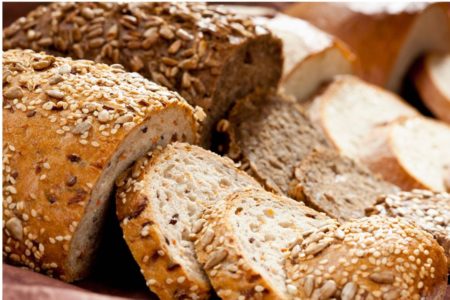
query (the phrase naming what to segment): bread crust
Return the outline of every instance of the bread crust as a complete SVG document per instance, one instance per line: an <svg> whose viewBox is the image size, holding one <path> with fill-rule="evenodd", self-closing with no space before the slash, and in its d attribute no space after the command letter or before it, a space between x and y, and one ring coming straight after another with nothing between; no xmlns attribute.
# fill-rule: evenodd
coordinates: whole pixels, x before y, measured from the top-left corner
<svg viewBox="0 0 450 300"><path fill-rule="evenodd" d="M186 140L195 141L196 123L193 110L179 95L146 80L139 75L127 73L120 69L87 61L74 61L28 50L11 50L3 53L3 212L4 256L6 260L67 281L73 281L86 276L87 270L75 271L69 263L69 258L78 255L82 261L90 261L92 249L75 249L73 237L89 234L79 231L79 225L88 212L108 205L108 179L102 177L111 168L118 165L118 154L121 161L128 161L134 154L126 151L118 153L123 141L143 128L150 118L178 114L186 118L185 128L172 127L173 133L183 135ZM156 140L145 142L142 148L149 148L161 142L158 134ZM117 93L122 93L122 98L117 98ZM92 226L101 226L95 222Z"/></svg>
<svg viewBox="0 0 450 300"><path fill-rule="evenodd" d="M286 260L286 271L299 292L296 296L302 299L328 299L334 297L341 299L443 299L445 294L447 279L446 259L443 250L429 233L419 230L410 223L402 219L374 216L345 223L336 229L325 232L316 232L294 244L290 251ZM308 254L307 249L320 249Z"/></svg>
<svg viewBox="0 0 450 300"><path fill-rule="evenodd" d="M445 122L450 123L450 98L440 89L436 83L433 78L431 63L430 61L433 59L433 55L438 55L436 54L429 54L423 58L415 69L413 73L413 77L416 88L420 95L422 100L427 107L432 111L435 116Z"/></svg>

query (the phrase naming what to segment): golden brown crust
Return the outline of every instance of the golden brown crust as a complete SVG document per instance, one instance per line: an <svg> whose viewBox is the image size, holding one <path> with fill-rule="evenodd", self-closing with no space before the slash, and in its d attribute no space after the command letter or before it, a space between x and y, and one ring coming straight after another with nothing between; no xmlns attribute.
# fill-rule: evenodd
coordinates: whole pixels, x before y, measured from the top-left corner
<svg viewBox="0 0 450 300"><path fill-rule="evenodd" d="M302 299L325 299L336 297L343 299L423 299L443 299L445 292L447 280L447 269L446 260L443 250L429 233L419 230L407 221L396 218L387 218L379 216L375 216L346 223L334 230L313 233L293 246L286 261L286 268L293 284L297 286L298 296Z"/></svg>
<svg viewBox="0 0 450 300"><path fill-rule="evenodd" d="M66 264L71 248L71 241L88 203L103 201L102 199L92 199L91 194L104 169L109 165L111 158L127 135L152 116L168 109L181 109L193 128L186 128L186 138L191 139L196 127L192 109L179 95L146 80L139 75L127 73L120 69L87 61L73 61L27 50L12 50L3 53L3 214L4 254L7 260L68 281L77 279Z"/></svg>

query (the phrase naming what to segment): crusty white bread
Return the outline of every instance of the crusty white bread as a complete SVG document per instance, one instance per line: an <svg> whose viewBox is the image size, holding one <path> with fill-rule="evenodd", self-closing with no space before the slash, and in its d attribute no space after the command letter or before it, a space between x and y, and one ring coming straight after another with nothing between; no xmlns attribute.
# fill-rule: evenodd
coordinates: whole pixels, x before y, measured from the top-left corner
<svg viewBox="0 0 450 300"><path fill-rule="evenodd" d="M416 116L420 114L396 95L390 92L350 75L342 75L336 77L334 81L328 85L325 89L314 98L308 110L308 114L312 122L319 128L320 128L331 144L335 146L341 153L352 158L357 158L361 147L366 147L361 142L374 127L387 123L403 116Z"/></svg>
<svg viewBox="0 0 450 300"><path fill-rule="evenodd" d="M393 194L379 196L376 205L365 210L367 215L373 215L378 214L393 217L401 217L413 222L420 228L432 234L433 236L444 249L447 259L448 268L450 272L450 194L445 192L433 192L426 190L413 190L410 192L400 192Z"/></svg>
<svg viewBox="0 0 450 300"><path fill-rule="evenodd" d="M404 190L410 190L415 188L422 189L428 189L436 191L445 191L445 170L450 164L450 126L445 123L422 117L412 117L397 120L387 125L376 128L363 140L364 147L361 147L359 154L361 161L367 165L373 172L381 174L384 179L395 184Z"/></svg>
<svg viewBox="0 0 450 300"><path fill-rule="evenodd" d="M433 239L432 235L417 228L411 223L403 219L378 216L374 216L358 219L344 224L338 228L330 227L325 230L318 229L309 235L301 237L298 242L293 245L287 254L286 265L286 271L290 280L289 284L293 285L297 291L295 299L383 299L387 300L406 299L444 299L447 283L447 270L446 259L442 247Z"/></svg>
<svg viewBox="0 0 450 300"><path fill-rule="evenodd" d="M124 236L134 258L140 267L150 289L162 299L208 299L210 290L210 284L195 256L193 240L193 234L199 232L203 224L200 216L206 205L222 201L227 195L250 186L263 189L258 183L244 172L237 169L231 160L198 147L180 143L174 143L161 150L153 152L151 159L143 158L117 180L118 189L116 204L117 214L120 221Z"/></svg>
<svg viewBox="0 0 450 300"><path fill-rule="evenodd" d="M172 90L179 92L190 104L202 107L207 115L202 127L204 143L208 144L210 130L236 100L258 88L264 89L276 87L281 77L282 67L282 45L280 39L276 38L265 28L255 25L251 20L228 13L222 9L202 3L188 2L141 2L137 3L57 2L37 8L5 29L3 33L3 49L27 48L39 51L50 51L56 55L93 60L109 64L121 63L127 71L138 72L147 78Z"/></svg>
<svg viewBox="0 0 450 300"><path fill-rule="evenodd" d="M371 172L366 167L347 157L340 155L334 151L330 150L314 150L301 161L300 161L294 169L294 177L290 184L289 195L299 201L303 201L308 206L313 208L341 221L347 221L356 218L362 218L365 214L365 209L371 207L376 203L377 197L381 194L392 193L399 190L397 187L383 180Z"/></svg>
<svg viewBox="0 0 450 300"><path fill-rule="evenodd" d="M429 51L450 51L450 21L447 14L448 7L447 3L392 3L386 2L350 3L297 3L287 7L284 11L286 14L306 20L321 29L339 38L348 45L358 57L362 68L362 78L370 82L394 91L399 91L404 75L416 58Z"/></svg>
<svg viewBox="0 0 450 300"><path fill-rule="evenodd" d="M3 52L3 253L6 260L67 281L73 281L86 276L94 256L110 194L115 178L135 160L158 145L164 145L173 140L195 142L197 128L193 109L177 94L155 84L134 73L127 73L117 66L112 67L84 60L74 61L28 50L12 50Z"/></svg>
<svg viewBox="0 0 450 300"><path fill-rule="evenodd" d="M243 192L234 193L224 201L212 206L203 213L201 220L205 222L202 231L198 232L195 248L198 259L207 273L215 290L221 299L293 299L294 292L291 286L287 287L284 267L285 253L291 244L303 234L322 228L337 227L338 223L334 220L305 206L304 204L282 196L277 196L269 192L254 189L250 189Z"/></svg>
<svg viewBox="0 0 450 300"><path fill-rule="evenodd" d="M413 74L414 81L417 90L420 95L423 102L430 111L438 118L450 124L450 53L443 54L441 53L433 53L425 56L421 61Z"/></svg>

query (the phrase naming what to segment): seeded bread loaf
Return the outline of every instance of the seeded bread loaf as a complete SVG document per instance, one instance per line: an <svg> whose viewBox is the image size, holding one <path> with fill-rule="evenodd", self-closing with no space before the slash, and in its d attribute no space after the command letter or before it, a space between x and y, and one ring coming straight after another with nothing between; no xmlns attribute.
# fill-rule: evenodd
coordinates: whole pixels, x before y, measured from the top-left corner
<svg viewBox="0 0 450 300"><path fill-rule="evenodd" d="M204 212L201 219L206 223L198 234L195 246L198 259L207 273L215 290L221 299L292 299L296 291L293 286L286 285L286 274L284 268L285 255L291 243L295 242L300 235L322 228L339 226L336 221L307 207L303 204L282 196L278 196L262 190L250 189L246 191L234 193L224 201L212 206Z"/></svg>
<svg viewBox="0 0 450 300"><path fill-rule="evenodd" d="M356 218L360 218L364 216L365 209L373 206L380 194L392 193L399 189L395 186L384 181L372 173L365 167L351 159L340 155L333 151L313 151L294 168L294 179L291 181L289 194L294 199L305 202L305 204L313 208L341 221L347 221Z"/></svg>
<svg viewBox="0 0 450 300"><path fill-rule="evenodd" d="M447 14L448 8L448 3L412 3L408 2L398 3L381 2L361 3L297 3L287 7L284 11L286 14L306 20L321 29L335 36L345 42L358 57L362 67L362 78L367 81L394 91L399 91L405 74L415 60L421 55L429 51L450 51L450 21Z"/></svg>
<svg viewBox="0 0 450 300"><path fill-rule="evenodd" d="M428 109L430 109L436 117L450 124L450 53L444 54L432 53L424 57L419 64L419 66L415 72L413 72L413 76L416 88L421 97L422 100Z"/></svg>
<svg viewBox="0 0 450 300"><path fill-rule="evenodd" d="M450 126L445 123L439 122L435 120L422 117L413 117L411 118L403 118L387 125L376 128L371 134L367 136L363 143L365 146L360 149L360 160L368 166L373 172L381 174L384 179L395 184L404 190L410 190L415 188L422 189L428 189L436 191L447 191L445 170L450 164Z"/></svg>
<svg viewBox="0 0 450 300"><path fill-rule="evenodd" d="M337 228L330 227L325 230L319 230L301 238L293 246L287 254L286 265L286 270L291 285L296 286L296 299L384 299L388 300L405 299L444 299L447 282L447 271L446 258L442 249L429 233L418 229L410 223L403 219L372 216L348 222Z"/></svg>
<svg viewBox="0 0 450 300"><path fill-rule="evenodd" d="M371 84L365 82L351 75L336 76L334 81L327 86L323 91L314 98L308 110L308 114L312 121L325 135L330 143L343 154L352 158L357 158L359 150L366 146L360 141L365 138L374 127L390 122L402 116L416 116L420 114L396 95Z"/></svg>
<svg viewBox="0 0 450 300"><path fill-rule="evenodd" d="M84 60L75 61L26 50L11 50L3 53L3 250L5 260L69 281L80 279L87 273L95 251L109 196L115 177L124 170L136 159L158 145L164 145L173 140L195 142L197 127L193 109L180 96L145 79L138 74L126 73L122 69Z"/></svg>
<svg viewBox="0 0 450 300"><path fill-rule="evenodd" d="M210 285L208 280L196 258L193 241L194 234L200 231L203 224L200 216L206 205L219 202L232 192L252 186L263 189L255 180L235 167L232 161L198 147L179 143L174 143L162 150L154 152L150 160L143 158L126 174L118 179L117 183L119 187L116 204L117 212L125 238L133 256L139 265L150 289L162 299L207 299L210 291Z"/></svg>
<svg viewBox="0 0 450 300"><path fill-rule="evenodd" d="M366 215L373 215L377 214L392 217L401 217L416 223L418 227L432 234L437 241L444 249L447 259L448 267L450 271L450 193L438 193L425 190L413 190L410 192L400 192L393 194L378 196L376 206L366 209Z"/></svg>
<svg viewBox="0 0 450 300"><path fill-rule="evenodd" d="M20 19L4 30L4 49L19 48L30 48L36 50L46 50L59 55L90 59L110 64L122 63L127 70L140 73L157 83L179 92L191 104L201 106L207 115L204 125L204 138L208 139L210 129L229 108L233 101L244 96L256 88L276 87L282 72L282 48L281 41L273 36L263 27L254 25L253 21L226 12L218 7L197 3L96 3L55 3L37 8L26 17Z"/></svg>
<svg viewBox="0 0 450 300"><path fill-rule="evenodd" d="M241 168L256 178L268 189L278 193L287 194L293 173L293 167L314 148L328 147L326 140L320 132L316 130L305 115L301 106L297 104L295 99L281 94L257 92L243 99L239 100L230 113L227 120L223 120L218 123L217 130L224 133L229 140L227 145L221 149L229 157L241 163Z"/></svg>

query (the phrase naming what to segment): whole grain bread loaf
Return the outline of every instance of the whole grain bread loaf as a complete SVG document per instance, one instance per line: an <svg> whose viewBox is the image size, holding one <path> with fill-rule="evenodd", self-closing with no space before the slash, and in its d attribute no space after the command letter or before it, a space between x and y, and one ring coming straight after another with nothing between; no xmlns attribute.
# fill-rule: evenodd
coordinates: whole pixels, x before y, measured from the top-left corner
<svg viewBox="0 0 450 300"><path fill-rule="evenodd" d="M250 20L227 12L219 7L209 6L202 3L107 3L101 2L85 3L55 3L39 7L4 30L4 49L23 48L49 51L57 55L94 60L110 64L122 63L128 71L139 72L147 78L178 92L191 104L201 106L207 115L204 125L204 134L207 141L212 126L229 108L233 101L244 96L256 88L265 88L277 86L282 70L282 48L281 41L273 36L267 29L256 25Z"/></svg>
<svg viewBox="0 0 450 300"><path fill-rule="evenodd" d="M411 223L403 219L378 216L371 216L345 223L337 228L327 227L300 238L287 253L286 264L286 272L291 284L296 288L296 299L384 299L388 300L405 299L444 299L447 283L447 271L446 258L443 250L430 234L417 228Z"/></svg>
<svg viewBox="0 0 450 300"><path fill-rule="evenodd" d="M146 280L148 287L162 299L208 299L211 287L205 273L196 258L193 241L195 234L200 231L204 223L200 216L207 205L222 201L226 196L236 191L250 187L263 189L258 183L244 172L237 169L231 160L198 147L180 143L174 143L161 150L153 152L151 159L144 157L116 181L118 186L116 206L117 213L127 243Z"/></svg>
<svg viewBox="0 0 450 300"><path fill-rule="evenodd" d="M294 168L294 179L291 181L289 195L296 200L302 201L311 207L341 221L347 221L356 218L360 218L364 216L365 209L373 206L380 194L391 193L399 190L396 186L384 181L380 178L371 172L364 166L349 158L340 155L332 150L324 151L313 151Z"/></svg>
<svg viewBox="0 0 450 300"><path fill-rule="evenodd" d="M116 176L128 167L136 159L158 145L164 145L173 140L195 142L197 127L194 111L179 95L145 79L136 73L127 73L120 68L83 60L74 61L28 50L11 50L3 53L3 252L7 261L68 281L80 279L87 274L93 258L111 190Z"/></svg>
<svg viewBox="0 0 450 300"><path fill-rule="evenodd" d="M422 229L431 233L438 242L444 248L447 259L447 263L450 271L450 193L435 192L424 190L413 190L410 192L400 192L393 194L378 196L376 206L366 209L366 215L373 215L378 214L393 217L401 217L413 222Z"/></svg>
<svg viewBox="0 0 450 300"><path fill-rule="evenodd" d="M230 195L226 200L211 206L202 213L201 219L205 224L196 237L195 248L198 259L207 273L215 290L221 299L293 299L293 287L286 284L286 274L284 269L285 253L293 242L300 236L321 228L336 228L338 223L325 215L307 207L303 204L286 197L280 196L258 189L249 189Z"/></svg>
<svg viewBox="0 0 450 300"><path fill-rule="evenodd" d="M329 147L324 137L311 123L300 106L293 97L274 93L257 92L238 101L230 113L227 120L223 120L218 123L217 130L225 133L228 139L221 150L228 156L236 161L241 162L241 168L256 178L267 188L278 193L287 194L293 173L293 167L308 154L312 149Z"/></svg>

